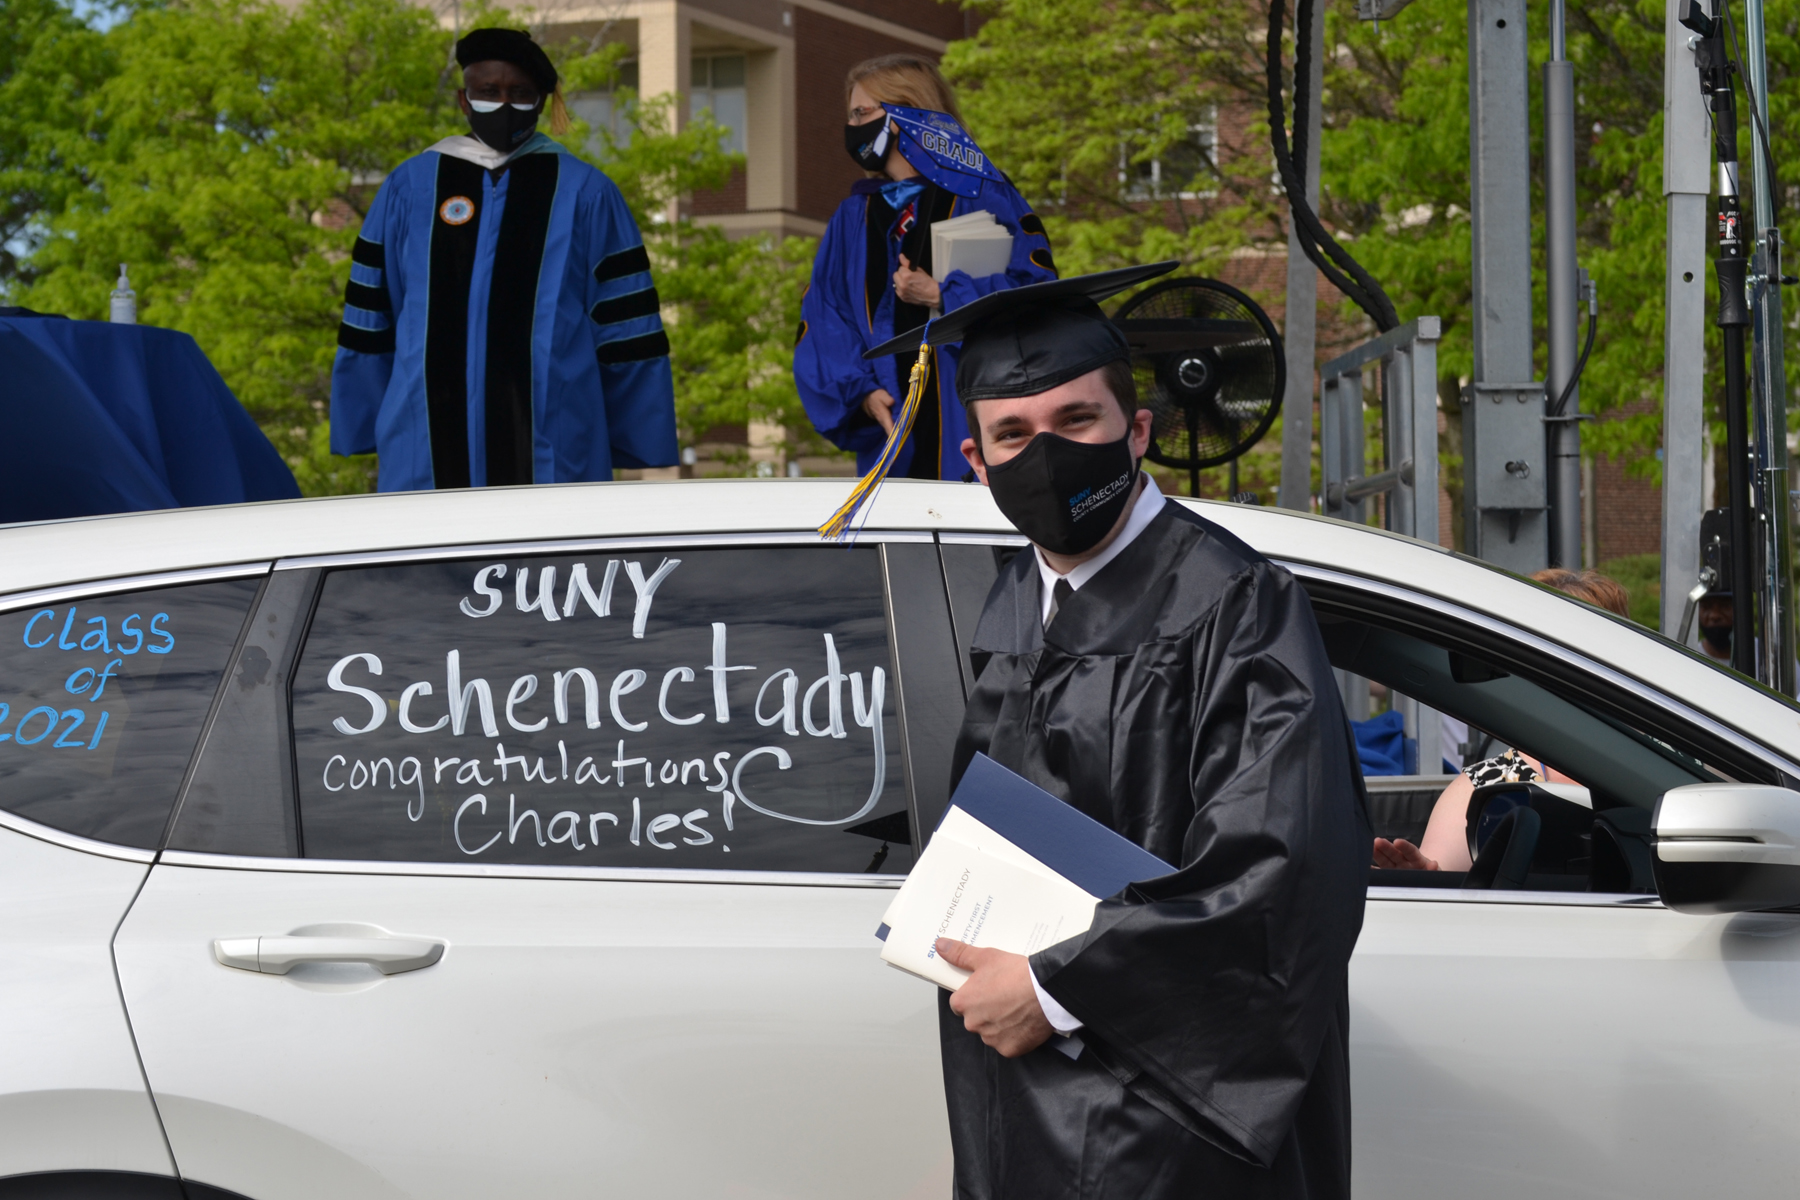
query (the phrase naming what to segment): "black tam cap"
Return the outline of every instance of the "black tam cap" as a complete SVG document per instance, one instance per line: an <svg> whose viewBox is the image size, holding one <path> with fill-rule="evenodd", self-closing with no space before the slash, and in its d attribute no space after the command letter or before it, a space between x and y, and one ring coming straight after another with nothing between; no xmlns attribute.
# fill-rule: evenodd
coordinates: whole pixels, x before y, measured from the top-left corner
<svg viewBox="0 0 1800 1200"><path fill-rule="evenodd" d="M482 61L500 61L510 63L524 71L543 94L554 93L558 80L558 74L546 53L525 31L500 28L483 28L472 31L456 43L456 61L461 68Z"/></svg>
<svg viewBox="0 0 1800 1200"><path fill-rule="evenodd" d="M867 360L915 349L923 339L933 346L963 342L955 382L962 402L1036 395L1132 354L1124 333L1105 316L1098 303L1136 284L1172 270L1180 264L1170 261L995 291L928 324L864 353Z"/></svg>

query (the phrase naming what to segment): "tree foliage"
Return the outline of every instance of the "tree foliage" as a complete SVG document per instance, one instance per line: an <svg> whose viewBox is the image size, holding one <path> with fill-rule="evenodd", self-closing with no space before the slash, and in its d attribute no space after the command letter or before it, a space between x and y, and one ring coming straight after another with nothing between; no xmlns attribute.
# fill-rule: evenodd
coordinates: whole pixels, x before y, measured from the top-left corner
<svg viewBox="0 0 1800 1200"><path fill-rule="evenodd" d="M184 0L129 9L101 32L53 0L12 0L0 13L0 92L25 119L0 132L0 228L12 257L0 257L0 283L13 302L79 317L103 318L119 264L129 262L142 321L191 333L290 463L309 494L368 488L373 464L328 455L329 380L351 243L379 180L401 160L466 127L455 106L451 37L424 8L399 0L308 0L293 9L267 0ZM603 167L620 185L650 244L667 309L684 435L763 411L785 420L799 405L769 385L772 372L783 376L800 290L791 277L798 247L782 254L668 217L676 196L723 183L735 163L709 120L672 129L672 97L628 104L632 135L615 141L578 126L564 144ZM576 86L609 81L619 48L575 43L553 47ZM515 23L495 8L479 15L482 24ZM706 282L730 278L715 294Z"/></svg>

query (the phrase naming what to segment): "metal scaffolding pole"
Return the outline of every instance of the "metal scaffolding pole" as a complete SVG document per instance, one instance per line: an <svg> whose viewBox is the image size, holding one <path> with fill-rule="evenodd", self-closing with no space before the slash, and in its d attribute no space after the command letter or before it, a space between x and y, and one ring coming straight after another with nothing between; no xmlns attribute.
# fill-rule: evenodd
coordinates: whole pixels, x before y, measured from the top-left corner
<svg viewBox="0 0 1800 1200"><path fill-rule="evenodd" d="M1790 537L1790 487L1787 477L1787 387L1785 381L1781 292L1781 245L1765 148L1758 126L1766 131L1768 118L1764 0L1745 0L1745 65L1749 90L1748 148L1752 164L1752 192L1755 247L1750 271L1752 318L1752 434L1757 465L1752 480L1760 520L1756 528L1761 543L1757 579L1762 617L1757 676L1783 695L1795 695L1795 640Z"/></svg>
<svg viewBox="0 0 1800 1200"><path fill-rule="evenodd" d="M1664 75L1665 102L1663 180L1667 219L1667 273L1665 283L1665 350L1662 453L1661 632L1677 637L1685 603L1700 571L1700 517L1713 498L1702 494L1705 460L1704 415L1707 252L1707 201L1711 186L1708 120L1696 78L1690 31L1678 23L1683 0L1666 0ZM1689 631L1690 645L1698 646L1697 635Z"/></svg>
<svg viewBox="0 0 1800 1200"><path fill-rule="evenodd" d="M1573 390L1560 408L1553 407L1574 375L1577 366L1580 303L1576 240L1575 88L1572 64L1567 60L1564 0L1553 0L1550 9L1550 57L1543 67L1546 204L1545 222L1548 341L1547 395L1553 408L1545 416L1549 449L1548 496L1549 514L1548 555L1551 565L1576 570L1582 568L1581 445L1579 390Z"/></svg>
<svg viewBox="0 0 1800 1200"><path fill-rule="evenodd" d="M1286 360L1286 383L1282 409L1283 426L1280 479L1277 502L1282 508L1309 510L1311 505L1313 426L1313 390L1316 348L1317 270L1299 243L1293 220L1289 221L1287 260L1286 303L1283 337ZM1314 4L1310 31L1296 30L1295 37L1310 36L1312 48L1307 112L1294 114L1296 124L1305 121L1307 152L1304 169L1308 204L1316 211L1319 198L1320 154L1324 48L1324 5Z"/></svg>
<svg viewBox="0 0 1800 1200"><path fill-rule="evenodd" d="M1520 574L1540 570L1547 562L1545 406L1542 381L1533 381L1533 350L1528 82L1525 0L1469 0L1473 379L1464 397L1465 503L1466 548L1472 554Z"/></svg>

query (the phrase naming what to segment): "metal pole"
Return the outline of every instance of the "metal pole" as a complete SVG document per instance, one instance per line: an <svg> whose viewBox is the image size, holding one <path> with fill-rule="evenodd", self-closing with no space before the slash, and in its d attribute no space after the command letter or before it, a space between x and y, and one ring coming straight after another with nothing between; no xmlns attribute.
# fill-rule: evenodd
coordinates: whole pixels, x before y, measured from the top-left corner
<svg viewBox="0 0 1800 1200"><path fill-rule="evenodd" d="M1524 0L1469 0L1471 151L1472 313L1473 381L1464 415L1465 503L1469 553L1524 574L1546 566L1545 479L1547 475L1543 388L1533 377L1528 71Z"/></svg>
<svg viewBox="0 0 1800 1200"><path fill-rule="evenodd" d="M1543 67L1544 90L1546 211L1545 215L1548 336L1547 394L1553 406L1574 373L1578 354L1579 295L1576 238L1574 71L1566 56L1564 0L1552 0L1550 15L1550 59ZM1548 442L1549 561L1553 565L1578 571L1582 566L1581 477L1579 402L1578 391L1560 408L1546 413Z"/></svg>
<svg viewBox="0 0 1800 1200"><path fill-rule="evenodd" d="M1781 243L1768 168L1757 120L1768 130L1765 0L1744 0L1745 65L1752 102L1750 137L1755 245L1752 267L1752 321L1753 430L1758 468L1755 480L1762 550L1759 579L1763 617L1759 677L1772 688L1792 697L1795 693L1795 642L1786 433L1788 389L1785 382L1781 288Z"/></svg>
<svg viewBox="0 0 1800 1200"><path fill-rule="evenodd" d="M1313 445L1313 412L1316 345L1317 271L1301 247L1291 218L1288 236L1286 303L1283 337L1286 359L1286 383L1282 412L1283 421L1281 471L1277 502L1281 507L1305 511L1311 508ZM1295 37L1310 36L1312 48L1307 112L1294 114L1296 124L1304 120L1307 133L1307 156L1304 165L1307 200L1317 210L1319 190L1324 47L1324 5L1314 4L1310 31L1295 30Z"/></svg>
<svg viewBox="0 0 1800 1200"><path fill-rule="evenodd" d="M1666 0L1666 32L1664 66L1664 107L1663 190L1667 208L1667 271L1665 283L1665 351L1662 446L1661 631L1671 638L1678 636L1684 601L1697 579L1700 566L1700 517L1713 498L1703 493L1707 466L1704 413L1706 237L1706 213L1710 182L1710 156L1701 150L1709 136L1707 116L1695 78L1694 52L1687 46L1692 34L1678 22L1683 0Z"/></svg>

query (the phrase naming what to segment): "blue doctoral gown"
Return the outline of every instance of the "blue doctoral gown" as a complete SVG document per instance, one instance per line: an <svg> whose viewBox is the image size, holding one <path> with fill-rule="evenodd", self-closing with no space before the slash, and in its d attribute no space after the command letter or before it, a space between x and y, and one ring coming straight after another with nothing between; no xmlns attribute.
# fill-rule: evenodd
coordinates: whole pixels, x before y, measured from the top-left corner
<svg viewBox="0 0 1800 1200"><path fill-rule="evenodd" d="M512 157L497 180L472 138L453 138L400 164L381 186L356 241L331 388L331 449L340 454L377 452L380 491L611 479L615 467L671 466L678 457L668 345L641 236L614 182L540 134Z"/></svg>
<svg viewBox="0 0 1800 1200"><path fill-rule="evenodd" d="M858 471L867 472L887 440L880 426L861 409L864 397L880 387L896 398L896 412L906 393L906 378L894 357L863 361L864 351L924 323L923 309L898 303L892 280L902 248L899 217L882 198L880 180L860 180L831 219L816 256L810 285L804 299L793 368L797 387L813 426L837 447L857 452ZM1043 224L1012 185L986 180L977 198L965 199L928 185L914 206L929 223L985 209L1014 236L1011 264L1005 272L976 279L956 270L940 283L945 313L996 290L1047 281L1058 277ZM914 436L900 449L893 475L961 480L969 469L960 449L969 429L953 384L960 345L949 345L933 350L932 379ZM929 269L929 236L909 238L908 259L921 269ZM936 442L937 464L914 464L915 443Z"/></svg>

